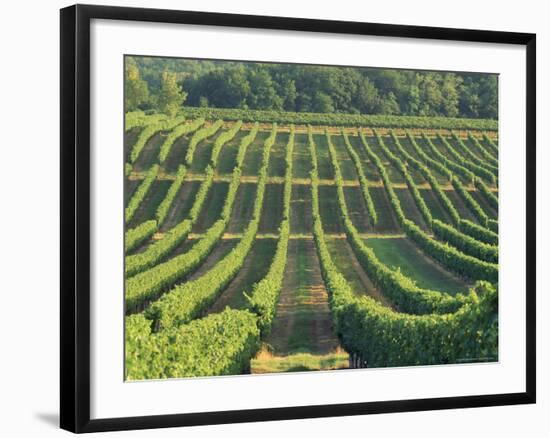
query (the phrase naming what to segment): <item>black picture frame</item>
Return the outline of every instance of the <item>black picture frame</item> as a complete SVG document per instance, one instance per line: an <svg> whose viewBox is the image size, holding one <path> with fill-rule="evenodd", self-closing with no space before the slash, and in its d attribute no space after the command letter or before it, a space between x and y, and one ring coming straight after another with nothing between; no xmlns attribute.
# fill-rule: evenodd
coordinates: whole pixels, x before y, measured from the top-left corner
<svg viewBox="0 0 550 438"><path fill-rule="evenodd" d="M536 34L322 20L119 7L82 5L75 5L60 10L60 25L61 152L61 274L60 424L62 428L76 433L275 420L357 415L535 403L536 399L536 300L536 186ZM527 189L526 270L527 274L526 321L526 391L515 393L358 403L260 409L118 418L90 419L90 159L90 23L92 19L122 20L300 31L445 40L449 41L503 43L526 46L526 101Z"/></svg>

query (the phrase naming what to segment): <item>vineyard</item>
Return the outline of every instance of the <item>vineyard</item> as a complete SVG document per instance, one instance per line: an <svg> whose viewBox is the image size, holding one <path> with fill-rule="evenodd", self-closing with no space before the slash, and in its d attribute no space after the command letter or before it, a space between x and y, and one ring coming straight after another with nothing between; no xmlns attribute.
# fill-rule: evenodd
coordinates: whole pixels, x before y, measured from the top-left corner
<svg viewBox="0 0 550 438"><path fill-rule="evenodd" d="M125 295L126 379L134 380L238 374L498 361L498 140L495 120L350 115L238 110L184 108L176 118L134 111L125 115Z"/></svg>

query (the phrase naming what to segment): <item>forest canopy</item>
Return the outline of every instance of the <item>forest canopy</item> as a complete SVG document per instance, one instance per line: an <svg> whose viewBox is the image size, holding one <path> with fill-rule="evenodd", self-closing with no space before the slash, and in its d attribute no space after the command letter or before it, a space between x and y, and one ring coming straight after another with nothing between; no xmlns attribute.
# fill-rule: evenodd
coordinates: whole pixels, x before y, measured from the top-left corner
<svg viewBox="0 0 550 438"><path fill-rule="evenodd" d="M461 117L497 119L498 115L498 78L497 74L440 72L435 71L403 70L363 67L345 67L245 62L198 60L126 56L125 61L125 111L156 109L160 111L173 113L182 106L271 110L302 112Z"/></svg>

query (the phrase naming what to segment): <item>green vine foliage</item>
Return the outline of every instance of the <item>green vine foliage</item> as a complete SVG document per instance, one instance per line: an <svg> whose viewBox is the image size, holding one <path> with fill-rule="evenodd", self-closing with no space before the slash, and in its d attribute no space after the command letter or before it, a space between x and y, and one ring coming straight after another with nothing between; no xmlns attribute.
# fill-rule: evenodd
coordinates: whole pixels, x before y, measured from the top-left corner
<svg viewBox="0 0 550 438"><path fill-rule="evenodd" d="M160 149L159 156L159 163L163 163L168 156L174 143L181 137L194 132L198 129L204 124L205 120L204 118L199 118L189 123L183 124L178 125L167 135Z"/></svg>
<svg viewBox="0 0 550 438"><path fill-rule="evenodd" d="M163 119L157 122L153 123L147 124L141 132L138 138L131 151L130 156L130 163L133 164L137 161L138 158L146 144L152 137L158 133L165 131L169 131L173 129L185 121L184 117L179 117L174 119Z"/></svg>
<svg viewBox="0 0 550 438"><path fill-rule="evenodd" d="M400 127L406 128L468 129L477 130L498 130L498 124L497 120L441 117L405 116L326 113L291 112L285 111L262 110L183 107L181 113L191 118L202 117L212 120L219 119L249 122L265 122L285 124L342 126Z"/></svg>
<svg viewBox="0 0 550 438"><path fill-rule="evenodd" d="M159 171L159 165L153 165L148 171L144 180L140 184L131 198L125 210L125 223L128 224L131 220L141 204L155 180Z"/></svg>
<svg viewBox="0 0 550 438"><path fill-rule="evenodd" d="M192 164L195 150L198 144L202 141L216 134L223 125L224 124L223 120L218 120L210 125L202 128L196 131L190 141L188 147L185 158L186 163L189 167Z"/></svg>
<svg viewBox="0 0 550 438"><path fill-rule="evenodd" d="M360 356L369 367L419 365L494 360L498 358L498 348L497 289L488 283L480 282L470 293L464 304L453 313L414 315L399 313L367 296L356 297L347 281L334 265L327 247L319 211L318 192L319 181L316 164L311 172L312 190L313 231L321 265L322 274L330 294L330 303L337 331L345 349ZM365 336L365 333L376 333L376 336Z"/></svg>
<svg viewBox="0 0 550 438"><path fill-rule="evenodd" d="M275 141L277 130L274 125L271 135L266 139L264 144L262 164L259 174L256 197L254 204L252 218L238 244L228 254L206 273L197 279L176 286L151 305L146 312L148 318L156 321L156 325L162 328L185 324L195 318L212 304L218 295L241 268L254 242L258 228L262 210L271 148ZM180 263L174 263L173 269L179 269ZM194 263L198 258L190 257L190 263Z"/></svg>
<svg viewBox="0 0 550 438"><path fill-rule="evenodd" d="M259 332L254 315L248 311L227 309L220 313L211 315L182 326L160 331L156 333L151 333L151 322L142 313L126 317L126 349L125 376L129 380L159 379L240 374L249 368L250 359L259 348Z"/></svg>

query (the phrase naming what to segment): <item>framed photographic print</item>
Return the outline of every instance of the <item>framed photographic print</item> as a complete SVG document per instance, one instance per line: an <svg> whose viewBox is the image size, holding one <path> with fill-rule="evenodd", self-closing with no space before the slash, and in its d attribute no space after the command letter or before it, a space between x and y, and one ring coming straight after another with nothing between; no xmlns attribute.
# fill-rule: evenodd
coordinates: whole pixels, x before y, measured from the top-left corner
<svg viewBox="0 0 550 438"><path fill-rule="evenodd" d="M515 404L535 402L535 35L531 34L180 11L76 5L61 10L61 428L85 432Z"/></svg>

